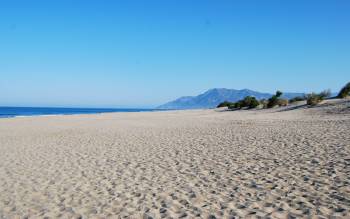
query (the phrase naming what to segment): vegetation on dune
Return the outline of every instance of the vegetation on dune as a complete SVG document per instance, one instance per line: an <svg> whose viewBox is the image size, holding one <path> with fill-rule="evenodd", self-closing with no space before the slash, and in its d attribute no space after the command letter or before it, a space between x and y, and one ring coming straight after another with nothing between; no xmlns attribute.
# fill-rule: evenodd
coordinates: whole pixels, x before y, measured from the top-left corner
<svg viewBox="0 0 350 219"><path fill-rule="evenodd" d="M217 106L217 108L224 107L228 107L234 103L227 101L225 101L221 103Z"/></svg>
<svg viewBox="0 0 350 219"><path fill-rule="evenodd" d="M229 106L230 109L237 109L246 108L250 109L255 108L260 104L258 100L254 97L252 96L248 96L241 100L240 100Z"/></svg>
<svg viewBox="0 0 350 219"><path fill-rule="evenodd" d="M340 91L337 97L340 98L347 98L345 97L350 96L350 82L348 82Z"/></svg>
<svg viewBox="0 0 350 219"><path fill-rule="evenodd" d="M251 109L256 108L261 105L263 109L264 108L271 108L275 106L286 106L288 105L288 101L289 100L280 98L281 97L283 93L281 91L277 91L276 94L267 100L266 99L258 100L253 96L247 96L243 99L236 102L233 102L225 101L221 103L217 106L217 108L222 107L227 107L230 109L240 109L244 108Z"/></svg>
<svg viewBox="0 0 350 219"><path fill-rule="evenodd" d="M271 108L277 105L278 98L282 95L282 92L278 91L277 91L275 95L274 95L270 98L268 100L267 104L267 108Z"/></svg>
<svg viewBox="0 0 350 219"><path fill-rule="evenodd" d="M262 106L262 108L267 108L268 102L268 100L266 99L262 99L261 98L260 103Z"/></svg>
<svg viewBox="0 0 350 219"><path fill-rule="evenodd" d="M306 97L304 96L299 96L292 98L288 101L291 103L298 102L298 101L302 101L306 100Z"/></svg>
<svg viewBox="0 0 350 219"><path fill-rule="evenodd" d="M258 107L260 104L258 100L255 97L249 96L245 98L244 101L245 105L250 109Z"/></svg>
<svg viewBox="0 0 350 219"><path fill-rule="evenodd" d="M326 90L319 93L315 93L307 94L306 97L307 101L307 105L314 106L320 103L325 99L330 97L331 96L331 92L330 90Z"/></svg>
<svg viewBox="0 0 350 219"><path fill-rule="evenodd" d="M244 108L251 109L259 107L257 106L262 106L262 108L272 108L276 106L286 106L290 103L307 100L307 105L314 106L318 104L331 96L331 92L329 89L323 91L319 93L314 93L308 94L304 96L298 96L293 98L289 100L281 98L283 93L280 91L276 91L275 95L268 99L269 100L264 99L258 100L252 96L247 96L243 99L236 102L225 101L219 104L217 107L227 107L230 109L240 109ZM350 95L350 81L342 89L339 93L337 97L344 98Z"/></svg>
<svg viewBox="0 0 350 219"><path fill-rule="evenodd" d="M267 106L265 107L270 108L272 108L276 106L284 106L288 105L288 100L280 98L281 97L283 93L280 91L276 91L276 94L272 96L272 97L268 99Z"/></svg>
<svg viewBox="0 0 350 219"><path fill-rule="evenodd" d="M230 109L237 109L246 108L250 109L255 108L260 105L259 101L254 97L252 96L248 96L243 99L236 102L233 102L225 101L221 103L217 106L217 108L222 107L227 107Z"/></svg>
<svg viewBox="0 0 350 219"><path fill-rule="evenodd" d="M289 102L287 99L278 99L277 101L277 105L280 106L287 106Z"/></svg>

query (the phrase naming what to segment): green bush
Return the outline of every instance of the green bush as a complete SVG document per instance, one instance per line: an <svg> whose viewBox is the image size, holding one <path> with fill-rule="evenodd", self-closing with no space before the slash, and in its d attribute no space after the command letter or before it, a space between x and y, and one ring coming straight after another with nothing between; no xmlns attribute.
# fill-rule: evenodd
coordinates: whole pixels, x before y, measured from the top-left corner
<svg viewBox="0 0 350 219"><path fill-rule="evenodd" d="M259 105L259 101L254 97L250 96L248 96L243 99L244 105L250 109L255 108Z"/></svg>
<svg viewBox="0 0 350 219"><path fill-rule="evenodd" d="M250 109L255 108L260 104L258 100L255 97L249 96L245 97L244 99L240 100L229 106L230 109L240 109L246 107Z"/></svg>
<svg viewBox="0 0 350 219"><path fill-rule="evenodd" d="M340 98L345 98L350 95L350 82L348 82L340 91L337 97Z"/></svg>
<svg viewBox="0 0 350 219"><path fill-rule="evenodd" d="M319 94L313 93L309 94L307 96L307 105L315 106L316 105L321 102L322 102L323 99L322 98Z"/></svg>
<svg viewBox="0 0 350 219"><path fill-rule="evenodd" d="M233 109L240 109L244 107L244 103L243 100L239 100L239 101L233 103L230 108Z"/></svg>
<svg viewBox="0 0 350 219"><path fill-rule="evenodd" d="M275 106L277 106L278 102L278 99L275 95L273 96L272 97L268 99L267 108L271 108Z"/></svg>
<svg viewBox="0 0 350 219"><path fill-rule="evenodd" d="M217 108L224 107L228 107L234 103L227 101L225 101L221 103L217 106Z"/></svg>
<svg viewBox="0 0 350 219"><path fill-rule="evenodd" d="M276 94L272 96L272 97L268 99L267 108L271 108L279 105L278 102L279 104L279 99L282 95L283 93L280 91L276 91Z"/></svg>
<svg viewBox="0 0 350 219"><path fill-rule="evenodd" d="M231 106L230 104L229 109L240 109L244 107L244 105L243 100L238 100L240 101L234 102Z"/></svg>
<svg viewBox="0 0 350 219"><path fill-rule="evenodd" d="M237 101L239 102L235 102L232 106L231 104L231 108L236 108L237 109L238 108L239 109L243 107L244 107L244 105L242 101Z"/></svg>
<svg viewBox="0 0 350 219"><path fill-rule="evenodd" d="M324 100L325 99L331 96L331 92L330 90L327 90L323 91L317 94L318 93L313 93L309 94L306 96L307 100L307 105L314 106L318 104Z"/></svg>
<svg viewBox="0 0 350 219"><path fill-rule="evenodd" d="M278 90L278 92L277 90L275 96L278 98L282 96L283 93L282 92Z"/></svg>

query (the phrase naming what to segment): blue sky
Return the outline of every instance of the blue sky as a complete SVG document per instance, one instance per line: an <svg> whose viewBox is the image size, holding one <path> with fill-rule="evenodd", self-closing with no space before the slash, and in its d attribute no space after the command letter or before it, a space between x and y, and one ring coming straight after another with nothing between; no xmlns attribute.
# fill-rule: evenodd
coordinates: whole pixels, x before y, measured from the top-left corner
<svg viewBox="0 0 350 219"><path fill-rule="evenodd" d="M346 0L312 1L296 0L284 1L184 0L138 1L134 0L68 1L64 0L50 1L32 1L0 0L0 105L27 106L72 106L95 107L152 107L184 95L196 95L210 88L221 87L240 89L247 88L259 91L272 92L276 90L303 92L320 91L327 88L337 91L350 79L350 2Z"/></svg>

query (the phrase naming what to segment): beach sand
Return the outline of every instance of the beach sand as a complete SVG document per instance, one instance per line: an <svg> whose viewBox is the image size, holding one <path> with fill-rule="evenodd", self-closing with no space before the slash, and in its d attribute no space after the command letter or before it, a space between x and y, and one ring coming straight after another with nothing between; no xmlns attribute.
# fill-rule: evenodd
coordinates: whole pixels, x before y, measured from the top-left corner
<svg viewBox="0 0 350 219"><path fill-rule="evenodd" d="M166 218L331 218L350 218L350 101L328 101L322 106L313 108L293 107L268 110L231 111L217 110L199 110L104 114L14 118L0 119L0 218Z"/></svg>

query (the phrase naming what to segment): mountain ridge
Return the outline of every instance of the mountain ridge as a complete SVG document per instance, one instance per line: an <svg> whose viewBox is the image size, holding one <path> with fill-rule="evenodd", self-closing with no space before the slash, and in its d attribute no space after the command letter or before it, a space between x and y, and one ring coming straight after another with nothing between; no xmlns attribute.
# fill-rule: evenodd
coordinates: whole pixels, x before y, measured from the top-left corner
<svg viewBox="0 0 350 219"><path fill-rule="evenodd" d="M261 92L256 91L248 89L244 89L238 90L239 89L217 88L212 88L196 96L185 96L178 98L174 100L161 105L156 108L159 109L197 109L214 108L220 103L224 101L229 101L234 102L242 99L247 96L253 96L259 99L265 99L270 98L273 94ZM287 92L282 95L283 98L289 99L298 96L306 95L303 93L299 93Z"/></svg>

